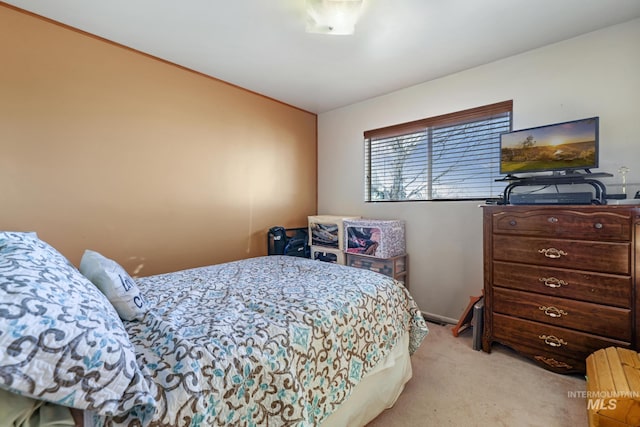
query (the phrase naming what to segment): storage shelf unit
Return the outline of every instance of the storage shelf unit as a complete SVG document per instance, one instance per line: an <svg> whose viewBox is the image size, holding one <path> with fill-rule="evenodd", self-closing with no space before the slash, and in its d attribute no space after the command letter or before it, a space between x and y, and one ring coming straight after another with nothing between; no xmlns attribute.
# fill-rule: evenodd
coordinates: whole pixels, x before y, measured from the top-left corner
<svg viewBox="0 0 640 427"><path fill-rule="evenodd" d="M408 258L406 254L401 255L389 258L382 258L346 252L346 265L373 271L386 275L404 283L405 287L408 287Z"/></svg>

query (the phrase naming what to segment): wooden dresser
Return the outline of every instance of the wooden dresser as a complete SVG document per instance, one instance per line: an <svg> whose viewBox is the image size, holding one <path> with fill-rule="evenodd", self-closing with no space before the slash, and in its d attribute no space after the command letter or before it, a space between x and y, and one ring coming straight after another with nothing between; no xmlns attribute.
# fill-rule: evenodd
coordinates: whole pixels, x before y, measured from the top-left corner
<svg viewBox="0 0 640 427"><path fill-rule="evenodd" d="M619 205L611 206L484 206L484 292L485 300L483 350L490 353L492 342L499 342L534 360L547 369L560 373L585 372L587 356L598 349L613 346L637 349L639 344L640 320L635 308L640 306L635 275L640 264L635 255L640 252L640 207Z"/></svg>

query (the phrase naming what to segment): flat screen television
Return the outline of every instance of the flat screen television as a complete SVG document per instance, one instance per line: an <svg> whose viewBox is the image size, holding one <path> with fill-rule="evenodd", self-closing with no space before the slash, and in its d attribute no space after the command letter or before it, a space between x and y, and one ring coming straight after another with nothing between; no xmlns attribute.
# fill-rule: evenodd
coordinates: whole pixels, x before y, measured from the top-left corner
<svg viewBox="0 0 640 427"><path fill-rule="evenodd" d="M587 170L598 167L599 131L599 117L593 117L525 129L501 134L500 149L500 173L510 175L517 173L529 173L553 171L565 171L570 173L579 170Z"/></svg>

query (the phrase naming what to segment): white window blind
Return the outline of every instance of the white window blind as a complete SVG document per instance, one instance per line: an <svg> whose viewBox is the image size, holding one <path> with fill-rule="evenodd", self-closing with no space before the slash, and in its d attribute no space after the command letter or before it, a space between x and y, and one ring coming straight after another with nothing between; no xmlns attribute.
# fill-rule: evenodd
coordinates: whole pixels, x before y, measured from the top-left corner
<svg viewBox="0 0 640 427"><path fill-rule="evenodd" d="M484 199L499 196L505 186L505 182L494 182L499 176L500 134L511 130L512 101L499 103L380 129L365 132L365 201L454 200Z"/></svg>

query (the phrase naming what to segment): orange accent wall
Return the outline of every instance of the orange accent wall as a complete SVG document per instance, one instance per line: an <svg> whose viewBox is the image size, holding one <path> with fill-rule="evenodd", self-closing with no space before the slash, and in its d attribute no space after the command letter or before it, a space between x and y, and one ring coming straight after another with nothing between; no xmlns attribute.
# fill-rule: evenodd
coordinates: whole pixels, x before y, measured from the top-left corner
<svg viewBox="0 0 640 427"><path fill-rule="evenodd" d="M100 39L82 33L0 4L0 230L34 230L77 265L85 248L97 250L121 263L131 274L142 276L266 254L266 232L272 225L306 226L306 217L317 212L317 119L316 115Z"/></svg>

